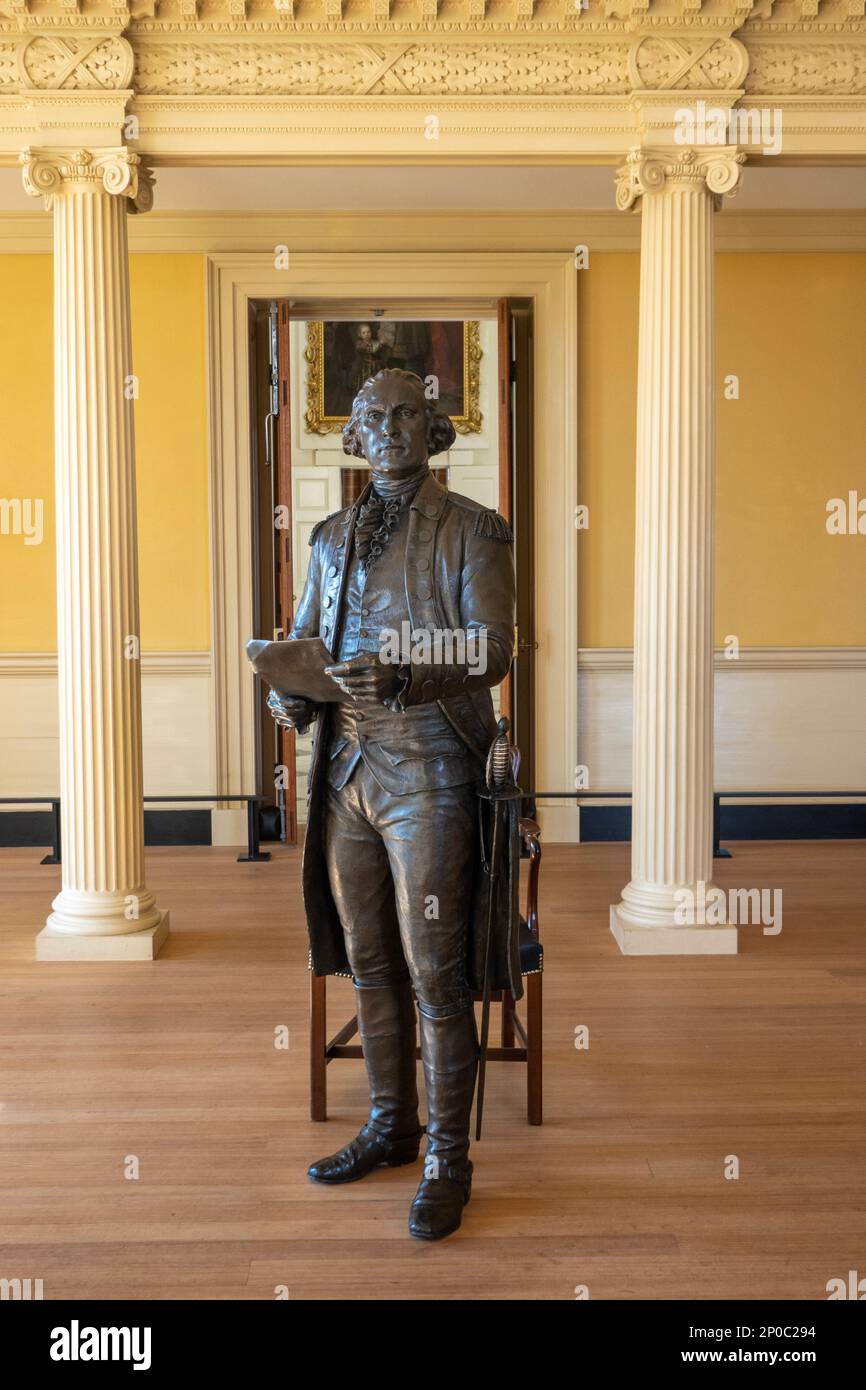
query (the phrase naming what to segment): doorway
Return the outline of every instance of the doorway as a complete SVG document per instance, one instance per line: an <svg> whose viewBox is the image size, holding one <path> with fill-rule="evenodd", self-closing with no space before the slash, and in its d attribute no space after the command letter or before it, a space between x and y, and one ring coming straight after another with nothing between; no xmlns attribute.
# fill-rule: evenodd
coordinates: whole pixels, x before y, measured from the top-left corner
<svg viewBox="0 0 866 1390"><path fill-rule="evenodd" d="M341 431L355 392L366 378L386 366L403 366L425 378L433 376L458 435L453 448L431 461L432 471L443 485L502 513L514 527L517 600L514 665L508 679L493 692L496 711L507 715L522 756L520 784L532 788L534 756L534 535L532 457L532 401L533 317L531 300L502 300L471 306L471 316L456 305L399 303L390 307L345 301L309 303L284 299L249 301L254 617L256 636L277 639L291 630L294 608L306 578L310 532L319 520L353 503L370 477L365 464L342 453ZM295 843L305 818L305 785L313 737L279 729L266 710L267 691L258 683L255 717L257 790L265 799L261 812L261 838Z"/></svg>

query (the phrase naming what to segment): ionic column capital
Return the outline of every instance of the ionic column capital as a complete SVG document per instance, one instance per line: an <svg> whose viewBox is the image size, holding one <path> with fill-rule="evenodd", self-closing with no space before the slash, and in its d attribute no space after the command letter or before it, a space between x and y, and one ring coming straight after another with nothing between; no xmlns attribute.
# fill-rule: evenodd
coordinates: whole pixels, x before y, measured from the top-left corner
<svg viewBox="0 0 866 1390"><path fill-rule="evenodd" d="M45 198L46 208L50 210L55 198L74 188L88 187L93 191L129 198L133 211L148 212L153 204L153 173L137 153L122 146L115 148L80 149L64 149L33 147L25 149L20 156L25 191L32 196Z"/></svg>
<svg viewBox="0 0 866 1390"><path fill-rule="evenodd" d="M734 146L717 147L712 149L675 146L655 149L637 148L628 153L626 163L617 172L616 203L622 212L633 207L639 198L649 193L665 191L676 186L692 187L697 191L705 191L713 195L718 206L722 195L733 195L739 182L741 166L745 163L746 155Z"/></svg>

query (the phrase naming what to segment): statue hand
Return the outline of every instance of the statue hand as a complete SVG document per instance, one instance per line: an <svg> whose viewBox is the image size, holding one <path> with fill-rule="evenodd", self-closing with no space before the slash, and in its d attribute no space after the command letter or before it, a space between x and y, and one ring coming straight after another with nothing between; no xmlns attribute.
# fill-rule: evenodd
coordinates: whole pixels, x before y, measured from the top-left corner
<svg viewBox="0 0 866 1390"><path fill-rule="evenodd" d="M289 729L301 729L309 723L313 717L314 710L310 702L302 698L283 694L273 689L268 693L267 704L273 717L278 724Z"/></svg>
<svg viewBox="0 0 866 1390"><path fill-rule="evenodd" d="M353 702L376 704L385 704L397 694L400 684L397 668L391 664L383 664L375 654L362 653L357 656L341 663L325 668L328 675Z"/></svg>

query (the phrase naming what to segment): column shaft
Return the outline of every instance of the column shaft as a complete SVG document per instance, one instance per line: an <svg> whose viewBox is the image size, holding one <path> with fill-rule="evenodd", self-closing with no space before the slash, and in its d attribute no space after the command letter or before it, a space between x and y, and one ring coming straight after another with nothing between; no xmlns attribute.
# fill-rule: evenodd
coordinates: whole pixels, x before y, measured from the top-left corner
<svg viewBox="0 0 866 1390"><path fill-rule="evenodd" d="M45 159L41 152L29 158L24 180L33 192L47 192L54 209L55 455L62 885L36 952L44 959L153 957L167 932L167 920L144 881L142 748L135 466L132 406L130 312L126 217L131 161L87 152Z"/></svg>
<svg viewBox="0 0 866 1390"><path fill-rule="evenodd" d="M612 912L611 927L626 953L736 951L734 928L686 924L682 889L701 902L712 883L714 484L713 194L706 166L680 152L676 161L641 168L642 217L637 438L632 846L632 878Z"/></svg>

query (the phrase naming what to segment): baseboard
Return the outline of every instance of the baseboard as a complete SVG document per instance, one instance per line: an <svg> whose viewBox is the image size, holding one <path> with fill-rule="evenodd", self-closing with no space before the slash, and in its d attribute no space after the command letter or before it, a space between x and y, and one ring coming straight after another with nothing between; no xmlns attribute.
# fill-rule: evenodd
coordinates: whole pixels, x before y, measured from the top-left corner
<svg viewBox="0 0 866 1390"><path fill-rule="evenodd" d="M722 805L720 809L721 821L720 840L728 840L866 839L866 804L823 804ZM581 842L629 841L631 837L631 806L583 806L580 811Z"/></svg>
<svg viewBox="0 0 866 1390"><path fill-rule="evenodd" d="M145 842L146 846L187 845L211 845L211 810L144 810ZM0 847L50 847L53 839L53 818L50 812L29 812L13 811L0 813Z"/></svg>
<svg viewBox="0 0 866 1390"><path fill-rule="evenodd" d="M151 810L145 809L144 816L145 845L208 845L212 844L211 829L211 811L206 809Z"/></svg>
<svg viewBox="0 0 866 1390"><path fill-rule="evenodd" d="M721 840L866 839L866 804L844 805L822 803L802 805L722 805L721 810ZM145 811L145 845L209 845L216 843L245 844L247 838L238 831L223 843L211 835L211 811L207 810ZM0 847L47 847L52 843L53 819L49 812L16 812L0 812ZM580 810L580 840L585 843L596 842L629 841L631 837L631 806L583 806ZM563 812L560 807L559 815L564 825L546 824L542 835L550 842L573 841L574 812ZM543 819L552 820L549 812Z"/></svg>
<svg viewBox="0 0 866 1390"><path fill-rule="evenodd" d="M50 847L53 842L53 815L51 811L5 811L0 813L0 847Z"/></svg>

